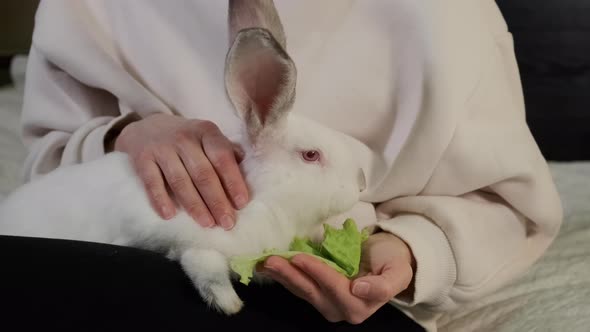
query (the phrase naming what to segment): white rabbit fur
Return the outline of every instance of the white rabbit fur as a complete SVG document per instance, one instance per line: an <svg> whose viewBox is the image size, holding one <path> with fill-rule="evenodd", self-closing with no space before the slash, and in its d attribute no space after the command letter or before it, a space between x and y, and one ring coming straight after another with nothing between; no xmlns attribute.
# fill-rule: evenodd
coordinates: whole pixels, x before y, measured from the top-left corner
<svg viewBox="0 0 590 332"><path fill-rule="evenodd" d="M226 81L229 95L244 123L242 137L239 141L246 155L240 165L251 194L251 201L244 209L239 210L235 227L228 231L219 228L202 228L182 210L171 221L162 220L151 207L143 186L130 164L126 153L112 152L97 160L76 165L64 166L19 188L0 204L0 234L69 239L106 243L143 248L160 252L179 262L204 299L214 307L227 314L239 312L243 304L232 286L228 259L234 255L257 254L268 248L286 249L294 236L307 236L329 217L345 212L357 202L363 185L362 172L349 146L360 143L347 136L289 111L294 97L294 72L290 73L293 82L292 91L276 92L274 107L268 108L265 122L255 102L252 109L243 105L244 99L249 97L237 74L228 71ZM300 151L317 150L321 152L321 162L309 162L303 159ZM239 5L252 6L266 6L264 15L269 15L268 8L275 9L270 1L248 1ZM254 31L255 45L270 46L259 38L265 31ZM275 54L272 65L282 66L292 64ZM240 60L232 60L230 49L227 66L236 61L239 70ZM276 35L282 33L282 27L272 32ZM283 88L289 90L289 83L284 83ZM238 48L236 57L240 57Z"/></svg>

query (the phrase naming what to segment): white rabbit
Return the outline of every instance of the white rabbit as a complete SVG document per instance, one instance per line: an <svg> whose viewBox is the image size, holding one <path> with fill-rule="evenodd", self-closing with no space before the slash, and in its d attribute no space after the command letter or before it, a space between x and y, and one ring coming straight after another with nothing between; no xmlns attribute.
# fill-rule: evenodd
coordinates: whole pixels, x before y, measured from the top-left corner
<svg viewBox="0 0 590 332"><path fill-rule="evenodd" d="M283 29L272 1L229 0L230 48L227 55L225 73L226 91L243 124L243 134L240 143L246 155L240 165L253 198L246 207L238 212L236 225L230 232L219 228L202 228L182 210L170 221L162 220L151 207L143 186L133 170L126 154L114 152L94 161L60 168L19 188L0 204L0 234L69 239L106 243L143 248L160 252L179 262L206 302L227 314L235 314L244 305L232 286L228 259L234 255L257 254L268 248L286 250L294 236L305 236L329 217L345 212L357 202L364 185L364 177L359 163L352 154L350 145L359 143L348 136L290 112L295 97L296 67L286 52Z"/></svg>

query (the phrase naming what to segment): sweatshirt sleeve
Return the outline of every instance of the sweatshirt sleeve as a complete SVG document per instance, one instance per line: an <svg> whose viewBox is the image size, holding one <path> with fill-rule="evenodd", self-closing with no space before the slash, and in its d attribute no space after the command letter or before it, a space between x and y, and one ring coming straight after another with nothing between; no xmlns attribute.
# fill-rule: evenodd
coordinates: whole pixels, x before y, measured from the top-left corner
<svg viewBox="0 0 590 332"><path fill-rule="evenodd" d="M105 154L105 146L126 124L152 112L168 111L164 104L128 71L118 52L108 18L104 13L111 2L75 1L49 1L40 3L35 16L35 27L27 64L21 126L21 136L29 152L24 164L23 178L27 181L51 171L59 166L90 161Z"/></svg>
<svg viewBox="0 0 590 332"><path fill-rule="evenodd" d="M548 167L526 123L522 94L510 33L500 31L495 36L495 45L487 55L479 81L467 100L457 112L456 121L449 141L421 190L417 194L400 195L376 204L379 228L397 235L409 245L416 259L413 293L404 298L399 297L392 300L403 307L418 307L431 312L442 312L483 297L520 277L545 252L557 235L562 222L562 205ZM406 151L407 158L419 159L421 151Z"/></svg>
<svg viewBox="0 0 590 332"><path fill-rule="evenodd" d="M528 202L519 195L507 201L497 193L479 191L456 197L448 196L434 196L406 197L390 201L379 206L379 213L392 216L377 223L381 228L398 236L409 244L417 263L414 281L414 291L410 297L394 299L400 304L407 306L419 305L435 311L445 311L475 300L492 292L521 275L546 249L558 232L561 217L555 197L545 197L538 203ZM537 212L529 218L521 212L522 204L538 204ZM504 188L508 190L523 190L525 195L534 194L527 184L519 184L524 188ZM512 187L508 182L499 186Z"/></svg>
<svg viewBox="0 0 590 332"><path fill-rule="evenodd" d="M49 61L33 46L29 54L24 101L21 123L23 140L29 149L29 154L25 161L24 177L27 181L63 165L85 162L105 154L105 140L107 133L111 135L135 118L134 113L121 113L116 97L107 92L84 85Z"/></svg>

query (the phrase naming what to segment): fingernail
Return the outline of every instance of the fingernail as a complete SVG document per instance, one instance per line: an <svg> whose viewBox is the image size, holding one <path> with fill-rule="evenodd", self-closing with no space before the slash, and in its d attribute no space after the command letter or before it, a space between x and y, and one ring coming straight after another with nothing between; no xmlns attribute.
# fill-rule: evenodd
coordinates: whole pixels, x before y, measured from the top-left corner
<svg viewBox="0 0 590 332"><path fill-rule="evenodd" d="M232 217L228 215L223 215L225 216L222 216L220 221L223 228L227 230L231 229L234 226L234 222Z"/></svg>
<svg viewBox="0 0 590 332"><path fill-rule="evenodd" d="M297 256L292 257L290 261L293 264L297 266L300 266L301 264L300 258L296 255Z"/></svg>
<svg viewBox="0 0 590 332"><path fill-rule="evenodd" d="M264 265L264 269L268 270L272 272L276 272L278 271L276 267L272 265L266 264Z"/></svg>
<svg viewBox="0 0 590 332"><path fill-rule="evenodd" d="M353 294L359 297L365 297L369 294L370 284L366 282L359 282L354 285L352 290Z"/></svg>
<svg viewBox="0 0 590 332"><path fill-rule="evenodd" d="M173 216L173 212L168 206L164 205L162 206L161 207L161 211L163 215L164 219L168 220L172 218Z"/></svg>
<svg viewBox="0 0 590 332"><path fill-rule="evenodd" d="M214 220L206 214L204 215L198 215L200 216L194 215L192 216L198 223L204 227L208 228L212 228L215 224Z"/></svg>
<svg viewBox="0 0 590 332"><path fill-rule="evenodd" d="M297 254L291 258L291 263L299 267L303 267L305 263L304 262L304 258L302 254Z"/></svg>
<svg viewBox="0 0 590 332"><path fill-rule="evenodd" d="M246 197L242 195L236 195L234 199L235 203L239 209L240 209L246 206L247 202Z"/></svg>

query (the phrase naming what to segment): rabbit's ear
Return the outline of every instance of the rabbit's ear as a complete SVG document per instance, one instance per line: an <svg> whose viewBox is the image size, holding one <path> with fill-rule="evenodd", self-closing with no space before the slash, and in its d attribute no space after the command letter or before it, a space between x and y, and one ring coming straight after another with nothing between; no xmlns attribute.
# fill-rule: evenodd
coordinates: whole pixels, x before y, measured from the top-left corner
<svg viewBox="0 0 590 332"><path fill-rule="evenodd" d="M230 37L229 41L231 45L240 31L251 28L261 28L270 32L283 49L286 49L286 38L280 18L272 0L229 0L228 17L229 31Z"/></svg>
<svg viewBox="0 0 590 332"><path fill-rule="evenodd" d="M246 124L249 136L254 140L268 129L276 129L277 125L289 111L294 101L296 81L296 67L284 48L284 36L282 28L272 1L230 0L229 15L230 34L233 41L226 60L225 81L227 93L237 112ZM275 37L282 40L282 44Z"/></svg>

